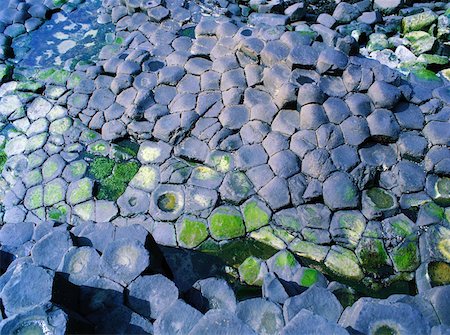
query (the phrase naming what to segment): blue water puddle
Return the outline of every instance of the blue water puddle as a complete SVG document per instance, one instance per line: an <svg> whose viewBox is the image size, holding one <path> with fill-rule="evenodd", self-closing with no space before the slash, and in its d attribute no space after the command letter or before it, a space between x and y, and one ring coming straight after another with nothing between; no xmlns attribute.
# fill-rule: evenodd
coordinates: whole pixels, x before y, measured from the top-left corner
<svg viewBox="0 0 450 335"><path fill-rule="evenodd" d="M97 21L97 11L101 5L101 0L88 0L77 9L71 13L59 12L54 14L50 20L46 22L37 30L22 36L14 40L13 47L15 55L13 61L17 66L25 68L44 68L55 67L70 70L74 68L75 64L81 61L86 62L91 62L95 61L101 48L111 39L111 34L114 30L114 24L99 24Z"/></svg>

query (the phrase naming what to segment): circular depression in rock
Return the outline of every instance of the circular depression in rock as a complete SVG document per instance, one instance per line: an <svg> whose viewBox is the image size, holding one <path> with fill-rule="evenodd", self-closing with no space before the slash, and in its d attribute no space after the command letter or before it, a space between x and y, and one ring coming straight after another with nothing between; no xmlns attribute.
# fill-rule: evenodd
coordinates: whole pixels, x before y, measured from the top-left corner
<svg viewBox="0 0 450 335"><path fill-rule="evenodd" d="M177 195L171 192L167 192L167 193L162 194L158 197L157 202L157 204L158 208L165 212L173 212L176 210L177 206Z"/></svg>

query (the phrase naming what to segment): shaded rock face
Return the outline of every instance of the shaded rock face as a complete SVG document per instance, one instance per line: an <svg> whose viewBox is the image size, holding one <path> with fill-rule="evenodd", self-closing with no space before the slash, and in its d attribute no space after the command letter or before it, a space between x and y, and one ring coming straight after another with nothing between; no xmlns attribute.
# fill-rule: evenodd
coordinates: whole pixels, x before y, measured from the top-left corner
<svg viewBox="0 0 450 335"><path fill-rule="evenodd" d="M192 334L215 330L219 333L293 333L297 328L345 334L354 330L364 333L427 332L434 326L444 333L446 302L436 291L447 297L450 232L449 198L450 150L448 81L426 71L414 72L408 80L387 66L355 54L354 41L331 29L336 25L350 25L372 7L364 1L355 5L339 3L332 16L322 15L317 26L289 32L285 24L305 16L301 6L285 8L285 4L258 4L246 23L236 17L242 9L229 2L229 16L201 16L205 13L221 14L222 4L124 0L103 3L97 20L116 25L109 44L101 49L95 64L77 64L74 69L46 69L30 75L16 67L13 79L7 59L17 37L40 26L48 13L76 8L77 2L44 1L43 5L11 0L0 16L0 58L1 64L0 111L3 128L0 138L2 224L0 230L1 271L0 295L7 320L0 323L0 329L13 330L35 317L38 328L57 333L64 328L67 315L50 303L60 304L79 314L102 333L173 332ZM358 300L350 288L331 284L320 271L364 291L398 287L399 292L411 292L401 284L416 280L420 302ZM404 21L404 31L417 54L436 41L423 30L440 18L422 13ZM206 274L195 274L195 256L166 261L154 243L170 248L182 248L211 254L224 262L209 262ZM230 284L219 278L204 279L212 273L227 274L230 282L262 287L263 299L246 304L237 300ZM88 302L84 311L77 299L68 307L63 287ZM70 39L59 34L61 51L72 49ZM385 42L382 36L373 36L369 43L374 49ZM394 10L398 4L379 1L373 5ZM368 25L380 21L378 14L364 15ZM344 296L354 300L347 304L337 301ZM265 316L255 316L252 304ZM67 17L53 14L56 21ZM408 315L402 322L396 316ZM87 37L97 34L89 29Z"/></svg>

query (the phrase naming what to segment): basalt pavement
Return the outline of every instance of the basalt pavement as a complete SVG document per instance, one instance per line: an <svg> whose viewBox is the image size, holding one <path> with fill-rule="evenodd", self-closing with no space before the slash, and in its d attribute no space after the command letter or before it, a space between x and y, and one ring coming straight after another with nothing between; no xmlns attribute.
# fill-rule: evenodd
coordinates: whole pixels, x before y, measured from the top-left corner
<svg viewBox="0 0 450 335"><path fill-rule="evenodd" d="M450 92L448 63L450 6L444 3L419 3L409 7L400 1L379 0L332 4L326 2L268 1L104 0L95 7L95 1L4 0L0 13L0 100L1 130L0 323L0 334L112 333L117 334L450 334ZM53 35L32 35L53 28L61 29Z"/></svg>

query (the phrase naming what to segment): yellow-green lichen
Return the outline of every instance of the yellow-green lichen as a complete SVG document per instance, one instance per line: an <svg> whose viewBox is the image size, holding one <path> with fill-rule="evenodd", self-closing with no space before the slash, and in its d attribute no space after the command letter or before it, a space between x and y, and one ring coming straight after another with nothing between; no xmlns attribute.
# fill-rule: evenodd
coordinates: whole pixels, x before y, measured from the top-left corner
<svg viewBox="0 0 450 335"><path fill-rule="evenodd" d="M240 265L238 269L241 280L250 285L262 285L262 278L258 278L261 270L261 262L258 258L251 256L244 260L244 262Z"/></svg>

